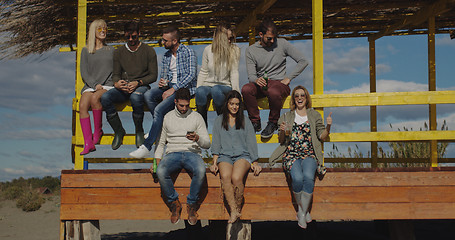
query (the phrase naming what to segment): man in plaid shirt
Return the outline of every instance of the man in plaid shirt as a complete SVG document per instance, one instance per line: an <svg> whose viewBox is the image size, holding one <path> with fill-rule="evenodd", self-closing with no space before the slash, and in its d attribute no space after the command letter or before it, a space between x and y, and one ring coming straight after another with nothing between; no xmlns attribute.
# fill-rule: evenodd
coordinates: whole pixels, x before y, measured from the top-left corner
<svg viewBox="0 0 455 240"><path fill-rule="evenodd" d="M163 56L161 74L161 78L158 84L159 88L153 88L147 91L144 95L144 99L153 117L152 124L149 134L142 145L136 150L128 154L135 158L145 158L149 156L152 146L161 130L165 114L174 109L175 91L181 88L188 88L192 97L195 93L197 81L197 58L195 52L191 49L184 45L180 44L181 34L180 30L176 26L171 26L164 29L161 41L164 47L168 50Z"/></svg>

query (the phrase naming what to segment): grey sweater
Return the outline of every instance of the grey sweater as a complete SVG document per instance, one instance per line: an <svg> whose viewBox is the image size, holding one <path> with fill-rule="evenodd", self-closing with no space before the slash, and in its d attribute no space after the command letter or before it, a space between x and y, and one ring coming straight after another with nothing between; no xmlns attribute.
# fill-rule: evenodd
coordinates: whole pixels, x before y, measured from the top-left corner
<svg viewBox="0 0 455 240"><path fill-rule="evenodd" d="M80 71L82 79L85 84L82 90L82 92L89 88L95 89L96 85L100 84L106 86L113 86L112 76L113 66L112 62L113 56L114 48L110 46L104 46L104 47L96 51L92 54L88 53L88 50L85 46L82 50L81 54Z"/></svg>
<svg viewBox="0 0 455 240"><path fill-rule="evenodd" d="M296 48L286 40L282 38L278 38L276 42L270 47L264 47L258 42L248 47L245 52L247 69L248 78L250 82L254 82L258 78L263 76L265 71L267 71L269 79L274 80L281 80L285 78L293 79L299 75L308 65L308 61L305 59L303 54ZM290 57L297 62L297 66L291 74L286 75L286 56Z"/></svg>
<svg viewBox="0 0 455 240"><path fill-rule="evenodd" d="M229 131L226 131L222 126L222 114L216 118L214 123L212 135L212 144L211 151L213 155L223 155L231 157L234 157L242 155L246 155L250 156L251 160L254 161L258 159L258 151L255 131L254 130L251 121L245 116L245 129L236 129L236 127L229 127Z"/></svg>
<svg viewBox="0 0 455 240"><path fill-rule="evenodd" d="M130 52L124 45L119 47L114 53L114 60L113 81L116 82L121 79L125 80L134 81L142 80L144 86L157 81L158 71L157 58L155 50L151 47L146 44L142 43L140 47L134 52ZM125 71L127 74L126 76Z"/></svg>

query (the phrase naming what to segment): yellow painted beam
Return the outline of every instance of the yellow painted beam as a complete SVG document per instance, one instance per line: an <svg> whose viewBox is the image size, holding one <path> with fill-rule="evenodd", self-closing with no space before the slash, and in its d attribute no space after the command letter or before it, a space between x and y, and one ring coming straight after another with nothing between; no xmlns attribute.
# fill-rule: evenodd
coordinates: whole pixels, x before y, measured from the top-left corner
<svg viewBox="0 0 455 240"><path fill-rule="evenodd" d="M444 140L455 141L455 131L399 131L395 132L369 132L347 133L330 133L330 142L365 142L376 141L380 142L399 141L419 141L440 140Z"/></svg>
<svg viewBox="0 0 455 240"><path fill-rule="evenodd" d="M248 33L250 27L255 27L256 25L256 16L264 14L277 0L263 0L260 4L245 17L243 21L239 23L236 27L236 35L240 35L244 33Z"/></svg>
<svg viewBox="0 0 455 240"><path fill-rule="evenodd" d="M438 91L430 92L425 91L423 92L399 92L377 93L365 93L343 94L335 94L311 95L314 107L345 107L368 106L404 105L442 104L455 104L455 91ZM117 105L117 110L122 111L131 112L132 110L131 105L128 103ZM268 103L266 98L258 99L259 109L268 109ZM289 101L290 97L289 96L284 100L283 109L289 109L290 105ZM77 99L73 99L73 110L79 111L79 107ZM191 108L196 108L195 100L191 98L190 105ZM208 110L214 111L214 109L211 102Z"/></svg>
<svg viewBox="0 0 455 240"><path fill-rule="evenodd" d="M256 38L256 30L254 26L252 26L249 28L248 41L249 45L253 45L256 41L255 36Z"/></svg>
<svg viewBox="0 0 455 240"><path fill-rule="evenodd" d="M278 143L278 137L275 133L270 139L265 139L261 138L260 134L256 134L257 143ZM100 141L100 145L109 145L112 143L114 136L113 134L104 134L101 140ZM123 145L135 145L135 134L126 134L123 140ZM80 147L84 144L84 140L82 135L80 136L73 136L72 139L72 144L74 144ZM76 153L78 154L82 151L82 147L79 152ZM211 140L212 136L210 133L210 138Z"/></svg>
<svg viewBox="0 0 455 240"><path fill-rule="evenodd" d="M80 68L81 52L86 43L86 29L87 21L86 23L87 13L87 0L78 0L77 26L77 43L76 66L76 72L75 93L76 99L80 99L81 95L81 91L84 84L80 72ZM73 154L74 158L74 169L78 170L83 169L83 156L80 156L80 152L84 149L80 146L75 146ZM78 137L82 137L82 132L80 124L80 119L79 111L73 111L73 124L75 124L75 129L74 134ZM76 105L79 107L79 104Z"/></svg>
<svg viewBox="0 0 455 240"><path fill-rule="evenodd" d="M313 22L312 26L313 40L313 93L316 95L323 94L323 82L324 78L323 65L323 9L323 0L312 0L312 18Z"/></svg>
<svg viewBox="0 0 455 240"><path fill-rule="evenodd" d="M438 91L430 92L425 91L421 92L395 92L373 93L363 93L341 94L334 94L312 95L313 107L336 107L359 106L370 106L393 105L406 105L429 104L451 104L455 103L455 91Z"/></svg>
<svg viewBox="0 0 455 240"><path fill-rule="evenodd" d="M455 129L450 131L406 131L384 132L362 132L340 133L330 133L330 142L368 142L375 141L379 142L402 141L422 141L439 140L452 142L455 141ZM261 138L260 134L256 134L257 143L278 143L278 137L276 133L270 139L265 139ZM123 145L135 145L135 134L127 134L124 138ZM105 134L102 138L100 144L103 145L110 145L113 139L113 134ZM78 146L83 146L84 141L82 136L72 137L72 143ZM209 138L213 138L211 134ZM76 153L80 154L80 151Z"/></svg>
<svg viewBox="0 0 455 240"><path fill-rule="evenodd" d="M212 43L212 41L208 40L203 40L199 41L195 40L197 41L191 41L191 45L208 45ZM77 51L77 47L72 47L74 48L68 47L60 47L59 50L59 52L66 52ZM147 45L151 46L152 47L162 47L158 44L160 43L148 43ZM189 45L189 42L185 41L185 39L182 39L181 44L188 45ZM124 45L122 44L120 45L111 45L115 48L119 48L117 47Z"/></svg>

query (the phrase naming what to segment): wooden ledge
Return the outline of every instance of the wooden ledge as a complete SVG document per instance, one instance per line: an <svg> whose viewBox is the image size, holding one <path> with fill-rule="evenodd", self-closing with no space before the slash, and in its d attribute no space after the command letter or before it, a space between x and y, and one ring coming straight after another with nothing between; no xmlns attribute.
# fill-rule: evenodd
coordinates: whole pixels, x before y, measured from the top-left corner
<svg viewBox="0 0 455 240"><path fill-rule="evenodd" d="M408 168L402 167L400 168L327 168L327 172L426 172L449 171L455 171L455 167L410 167ZM62 170L61 174L98 174L121 173L125 174L140 173L150 173L150 169L93 169L91 170ZM263 168L262 173L267 173L271 172L275 173L284 172L284 170L280 167L278 168ZM210 174L210 170L207 167L206 172ZM181 173L186 173L186 171L182 169Z"/></svg>

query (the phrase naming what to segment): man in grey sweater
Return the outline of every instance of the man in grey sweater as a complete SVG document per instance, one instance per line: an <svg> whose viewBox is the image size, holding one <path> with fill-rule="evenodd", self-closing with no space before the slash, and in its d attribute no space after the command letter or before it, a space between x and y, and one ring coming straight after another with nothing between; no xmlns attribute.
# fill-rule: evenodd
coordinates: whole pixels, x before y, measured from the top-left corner
<svg viewBox="0 0 455 240"><path fill-rule="evenodd" d="M190 95L189 89L181 88L175 92L175 109L169 112L165 115L158 145L155 152L155 157L158 164L157 173L158 179L160 183L162 192L171 211L171 222L175 224L179 221L182 207L179 200L179 195L175 190L171 175L184 169L192 174L192 179L190 187L190 192L187 199L188 223L194 226L197 222L197 214L199 193L205 178L206 169L205 164L201 156L201 148L208 149L211 144L204 120L200 114L189 109ZM163 150L166 145L166 151ZM153 164L151 170L153 173Z"/></svg>
<svg viewBox="0 0 455 240"><path fill-rule="evenodd" d="M301 52L286 40L282 38L277 38L277 31L276 26L273 21L265 18L258 28L260 40L246 49L246 59L247 71L249 82L242 87L242 93L248 114L256 132L261 131L261 123L258 106L257 98L268 97L270 111L269 115L268 124L262 132L260 137L267 138L272 136L274 132L278 127L277 122L280 116L280 112L282 107L282 102L290 93L289 85L292 79L298 76L306 67L308 63ZM286 74L286 57L290 56L297 64L293 72Z"/></svg>
<svg viewBox="0 0 455 240"><path fill-rule="evenodd" d="M138 22L133 21L128 23L124 27L125 35L127 43L115 50L113 60L113 74L114 88L105 93L101 98L101 102L106 113L107 120L113 129L115 134L112 144L112 149L117 150L122 143L123 138L126 133L119 118L115 105L130 100L133 110L132 116L136 132L136 146L139 147L144 141L143 119L144 115L144 93L151 87L148 85L156 81L158 73L157 59L155 50L151 47L139 41L140 30Z"/></svg>

